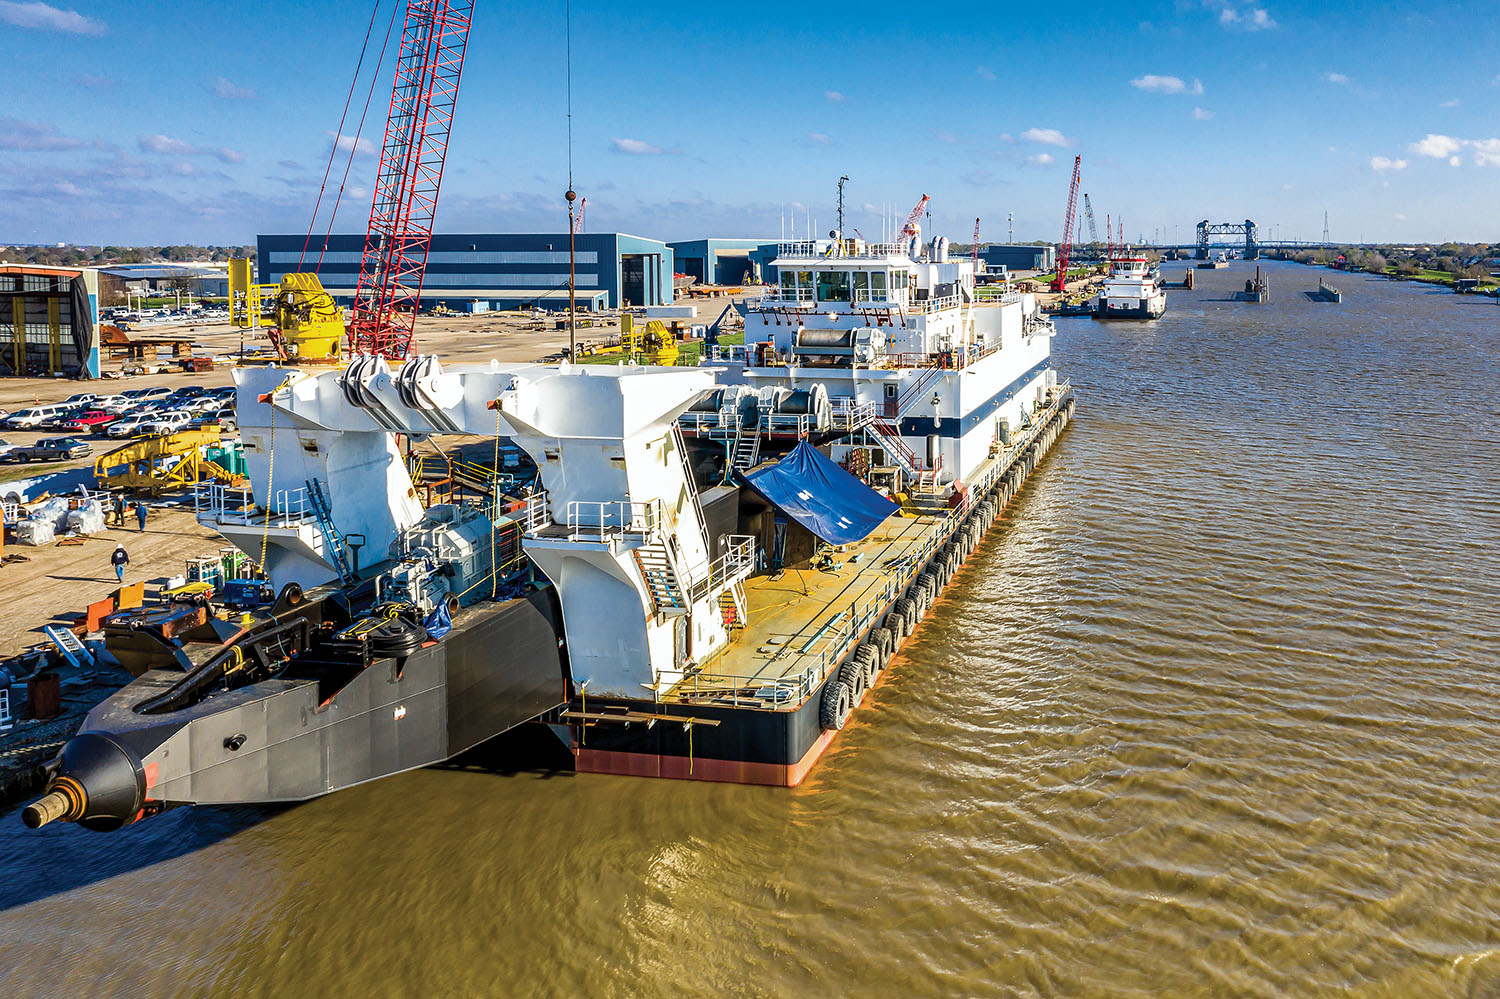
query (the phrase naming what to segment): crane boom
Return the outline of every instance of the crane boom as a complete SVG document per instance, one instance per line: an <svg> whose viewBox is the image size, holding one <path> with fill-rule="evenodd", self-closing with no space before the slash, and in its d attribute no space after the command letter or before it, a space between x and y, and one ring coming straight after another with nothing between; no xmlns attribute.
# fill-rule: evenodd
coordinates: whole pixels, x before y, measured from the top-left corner
<svg viewBox="0 0 1500 999"><path fill-rule="evenodd" d="M418 308L473 9L473 0L409 0L397 62L389 113L349 329L350 346L355 351L403 360L410 350Z"/></svg>
<svg viewBox="0 0 1500 999"><path fill-rule="evenodd" d="M1088 193L1084 193L1084 209L1093 253L1097 253L1100 243L1097 227L1096 220Z"/></svg>
<svg viewBox="0 0 1500 999"><path fill-rule="evenodd" d="M1063 229L1062 241L1059 247L1059 256L1057 276L1053 284L1053 290L1060 292L1065 291L1066 279L1071 252L1081 168L1081 153L1075 157L1069 191Z"/></svg>
<svg viewBox="0 0 1500 999"><path fill-rule="evenodd" d="M929 195L923 194L918 202L908 216L900 232L899 239L904 240L919 234L921 230L920 219L930 200Z"/></svg>
<svg viewBox="0 0 1500 999"><path fill-rule="evenodd" d="M980 230L980 218L976 218L971 253L971 258L977 275L978 269Z"/></svg>

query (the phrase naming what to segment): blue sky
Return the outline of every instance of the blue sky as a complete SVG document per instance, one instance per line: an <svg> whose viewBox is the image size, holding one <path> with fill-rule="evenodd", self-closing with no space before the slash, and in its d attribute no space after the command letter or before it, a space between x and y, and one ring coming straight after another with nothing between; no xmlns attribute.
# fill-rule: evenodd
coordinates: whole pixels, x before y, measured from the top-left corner
<svg viewBox="0 0 1500 999"><path fill-rule="evenodd" d="M797 233L833 225L836 178L848 173L849 224L870 238L927 192L936 230L966 242L979 215L984 239L1005 239L1008 212L1018 240L1058 238L1073 155L1083 154L1083 184L1100 216L1124 217L1128 238L1176 231L1185 241L1197 219L1255 219L1267 236L1318 238L1326 209L1335 240L1500 240L1500 28L1493 4L1292 3L1288 0L1178 0L1159 3L1051 5L834 3L613 4L576 0L573 7L574 182L589 201L587 227L673 239L710 235L779 236L791 216ZM196 4L78 0L0 3L0 36L9 42L0 109L0 242L242 243L262 232L306 230L371 10L371 2ZM566 226L565 64L562 5L478 2L438 218L440 231L557 230ZM356 154L337 231L363 231L377 157ZM391 78L383 64L364 135L378 147Z"/></svg>

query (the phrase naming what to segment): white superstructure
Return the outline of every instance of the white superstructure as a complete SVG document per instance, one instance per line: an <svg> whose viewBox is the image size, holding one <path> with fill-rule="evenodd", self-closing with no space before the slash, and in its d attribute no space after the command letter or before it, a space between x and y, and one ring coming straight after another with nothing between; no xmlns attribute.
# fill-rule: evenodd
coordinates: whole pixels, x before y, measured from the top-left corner
<svg viewBox="0 0 1500 999"><path fill-rule="evenodd" d="M719 381L739 393L723 397L738 419L719 413L686 413L683 427L703 434L750 422L764 432L810 434L830 441L834 460L847 461L851 450L866 449L873 466L899 469L902 489L942 494L964 481L991 452L992 445L1025 428L1056 376L1048 364L1053 326L1040 312L1034 295L1006 290L986 296L977 288L972 260L949 256L946 239L879 244L835 236L825 240L783 243L774 262L779 282L764 298L748 306L744 353L719 351L703 363L725 366ZM731 448L737 465L753 464L756 449L742 441Z"/></svg>
<svg viewBox="0 0 1500 999"><path fill-rule="evenodd" d="M1165 312L1166 300L1159 273L1153 270L1146 258L1116 257L1110 260L1110 272L1099 293L1095 305L1095 318L1155 319Z"/></svg>

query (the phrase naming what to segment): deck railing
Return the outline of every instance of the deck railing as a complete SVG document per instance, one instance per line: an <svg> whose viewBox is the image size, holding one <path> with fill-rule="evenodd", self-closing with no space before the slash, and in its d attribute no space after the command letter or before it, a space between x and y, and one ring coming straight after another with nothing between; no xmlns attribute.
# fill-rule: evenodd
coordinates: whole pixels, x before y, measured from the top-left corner
<svg viewBox="0 0 1500 999"><path fill-rule="evenodd" d="M193 491L195 516L201 520L203 515L208 514L216 524L265 525L276 527L296 526L310 519L306 487L276 491L269 508L257 506L251 488L205 483Z"/></svg>
<svg viewBox="0 0 1500 999"><path fill-rule="evenodd" d="M898 597L908 589L935 554L949 540L973 508L976 497L982 497L1006 474L1072 395L1071 384L1065 381L1054 387L1046 409L973 481L955 504L940 515L938 523L917 548L886 570L891 574L879 590L841 612L799 646L783 646L771 662L793 654L813 657L798 675L790 676L767 676L760 673L739 673L705 670L686 676L660 698L667 702L717 701L739 707L782 708L801 704L813 694L828 675L841 666Z"/></svg>

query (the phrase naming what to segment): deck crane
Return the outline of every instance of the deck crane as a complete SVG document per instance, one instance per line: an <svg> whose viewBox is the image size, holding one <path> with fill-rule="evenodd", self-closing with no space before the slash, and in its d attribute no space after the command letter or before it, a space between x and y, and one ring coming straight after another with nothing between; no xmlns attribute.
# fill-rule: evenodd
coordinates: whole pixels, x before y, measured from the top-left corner
<svg viewBox="0 0 1500 999"><path fill-rule="evenodd" d="M921 218L930 200L929 195L923 194L920 199L907 218L900 231L898 239L903 241L920 235L921 229Z"/></svg>
<svg viewBox="0 0 1500 999"><path fill-rule="evenodd" d="M396 62L395 78L349 329L351 350L398 360L408 356L421 296L436 207L462 71L474 0L408 0L406 18Z"/></svg>
<svg viewBox="0 0 1500 999"><path fill-rule="evenodd" d="M1109 213L1106 213L1106 260L1109 261L1113 259L1114 255L1113 229Z"/></svg>
<svg viewBox="0 0 1500 999"><path fill-rule="evenodd" d="M1059 292L1065 291L1069 260L1071 253L1081 167L1081 154L1075 157L1068 197L1063 229L1062 241L1059 247L1059 255L1057 275L1052 285L1052 290Z"/></svg>
<svg viewBox="0 0 1500 999"><path fill-rule="evenodd" d="M1091 251L1096 255L1099 251L1101 246L1097 228L1096 220L1088 193L1084 193L1084 212L1088 227Z"/></svg>
<svg viewBox="0 0 1500 999"><path fill-rule="evenodd" d="M974 270L977 275L978 272L979 249L980 231L980 218L976 218L971 253L971 259L974 265Z"/></svg>

